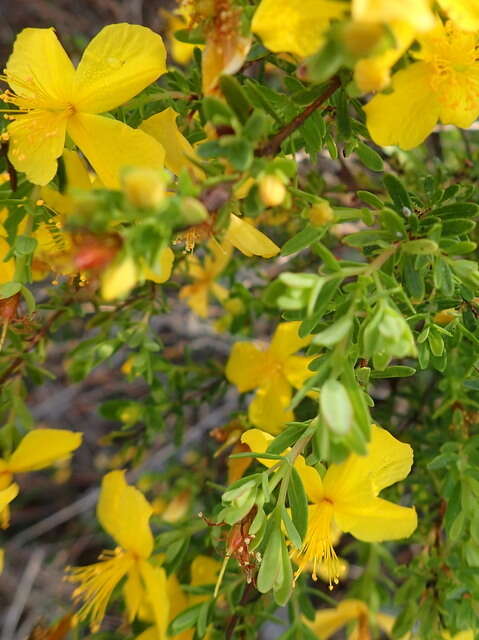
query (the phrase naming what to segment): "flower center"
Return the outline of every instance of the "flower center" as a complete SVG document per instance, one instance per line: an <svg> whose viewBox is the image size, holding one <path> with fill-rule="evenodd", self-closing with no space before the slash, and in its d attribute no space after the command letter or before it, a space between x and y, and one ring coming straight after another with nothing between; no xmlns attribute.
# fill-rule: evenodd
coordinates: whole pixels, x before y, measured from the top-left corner
<svg viewBox="0 0 479 640"><path fill-rule="evenodd" d="M113 551L104 551L99 558L99 562L83 567L69 568L69 574L66 579L70 582L80 582L79 586L75 589L73 596L75 600L83 600L84 603L77 615L79 621L90 617L92 631L96 631L105 615L108 602L114 589L121 579L129 572L136 560L133 554L118 547Z"/></svg>
<svg viewBox="0 0 479 640"><path fill-rule="evenodd" d="M320 563L324 563L329 583L330 590L333 590L333 584L338 584L340 572L340 562L338 559L333 547L332 522L334 511L334 505L329 499L324 499L310 511L310 518L306 535L302 549L294 554L299 565L295 575L295 579L306 569L312 570L312 579L317 581L317 574Z"/></svg>
<svg viewBox="0 0 479 640"><path fill-rule="evenodd" d="M452 23L448 23L445 28L445 36L438 37L431 40L429 52L425 59L432 67L431 87L443 105L451 109L459 108L469 110L477 104L479 93L479 78L478 53L474 36L471 34L459 31Z"/></svg>

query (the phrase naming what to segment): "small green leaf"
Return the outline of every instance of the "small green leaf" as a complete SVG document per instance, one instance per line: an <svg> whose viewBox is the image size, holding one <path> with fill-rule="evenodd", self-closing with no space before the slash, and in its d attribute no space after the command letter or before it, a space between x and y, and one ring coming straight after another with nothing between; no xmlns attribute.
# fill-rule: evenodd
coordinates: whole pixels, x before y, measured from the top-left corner
<svg viewBox="0 0 479 640"><path fill-rule="evenodd" d="M316 335L313 339L313 343L331 347L345 337L352 327L352 317L346 314L331 326Z"/></svg>
<svg viewBox="0 0 479 640"><path fill-rule="evenodd" d="M320 405L323 418L333 432L339 435L343 435L349 431L352 424L353 412L350 400L347 392L343 384L336 379L330 378L322 385L320 395Z"/></svg>
<svg viewBox="0 0 479 640"><path fill-rule="evenodd" d="M439 249L438 244L432 240L428 239L418 239L416 240L412 240L401 244L401 250L405 253L416 255L433 255L438 253Z"/></svg>
<svg viewBox="0 0 479 640"><path fill-rule="evenodd" d="M168 635L175 636L182 632L195 626L204 604L205 603L199 603L187 609L174 618L168 628Z"/></svg>
<svg viewBox="0 0 479 640"><path fill-rule="evenodd" d="M405 207L412 211L413 208L407 191L400 180L395 176L391 174L384 175L384 184L394 204L400 211Z"/></svg>
<svg viewBox="0 0 479 640"><path fill-rule="evenodd" d="M17 294L22 288L22 284L18 282L8 282L0 285L0 299L7 299Z"/></svg>
<svg viewBox="0 0 479 640"><path fill-rule="evenodd" d="M291 517L302 543L307 530L308 516L308 501L303 484L299 475L295 468L292 468L288 487L288 498L291 509Z"/></svg>
<svg viewBox="0 0 479 640"><path fill-rule="evenodd" d="M267 537L267 544L263 556L257 579L257 584L258 590L262 593L266 593L271 590L281 568L282 536L278 523L275 519L269 522L270 531Z"/></svg>
<svg viewBox="0 0 479 640"><path fill-rule="evenodd" d="M371 371L371 378L375 379L392 378L399 378L411 376L415 374L417 370L411 367L399 365L388 367L381 371Z"/></svg>
<svg viewBox="0 0 479 640"><path fill-rule="evenodd" d="M242 124L247 121L251 107L251 105L239 81L233 75L224 75L220 77L219 83L222 92L228 104Z"/></svg>
<svg viewBox="0 0 479 640"><path fill-rule="evenodd" d="M384 170L384 165L383 160L379 154L374 150L367 145L362 142L363 141L358 140L356 150L357 155L365 166L371 170L376 172L380 172Z"/></svg>
<svg viewBox="0 0 479 640"><path fill-rule="evenodd" d="M308 225L284 244L281 250L281 256L287 256L302 250L312 245L324 235L326 229L313 227L314 226L308 224Z"/></svg>

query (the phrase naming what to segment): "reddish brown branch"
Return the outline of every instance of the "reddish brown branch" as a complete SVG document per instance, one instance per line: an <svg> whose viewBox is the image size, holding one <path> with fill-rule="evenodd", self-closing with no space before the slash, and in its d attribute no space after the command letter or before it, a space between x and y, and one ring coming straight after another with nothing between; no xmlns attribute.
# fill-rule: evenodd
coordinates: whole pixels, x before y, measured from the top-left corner
<svg viewBox="0 0 479 640"><path fill-rule="evenodd" d="M260 157L274 155L279 151L281 144L313 114L315 110L327 101L340 86L340 80L338 76L334 76L331 80L325 91L302 112L294 118L271 138L267 143L256 151L256 155Z"/></svg>

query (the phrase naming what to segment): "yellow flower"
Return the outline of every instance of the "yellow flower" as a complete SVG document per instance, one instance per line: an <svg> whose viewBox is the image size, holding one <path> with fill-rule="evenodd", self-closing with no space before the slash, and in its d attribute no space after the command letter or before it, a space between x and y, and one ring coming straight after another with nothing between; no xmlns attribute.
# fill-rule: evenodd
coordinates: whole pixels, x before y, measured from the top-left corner
<svg viewBox="0 0 479 640"><path fill-rule="evenodd" d="M208 315L208 300L210 293L213 295L221 302L225 301L228 295L228 291L221 285L216 282L217 277L220 275L227 265L231 256L232 248L229 244L220 245L215 242L210 242L209 246L212 254L206 257L202 266L196 256L192 255L188 257L188 273L193 279L195 283L182 287L179 293L180 299L186 299L187 303L194 312L201 317L206 318Z"/></svg>
<svg viewBox="0 0 479 640"><path fill-rule="evenodd" d="M18 485L13 482L13 475L43 469L49 466L56 461L64 459L80 446L82 439L82 434L66 430L52 429L35 429L25 435L18 446L8 458L0 460L0 521L3 528L7 528L9 521L9 504L16 496L19 490Z"/></svg>
<svg viewBox="0 0 479 640"><path fill-rule="evenodd" d="M293 420L293 413L289 408L292 396L292 387L300 388L312 373L307 367L313 358L309 357L292 355L310 343L310 338L303 339L298 336L299 322L281 323L274 333L271 344L266 348L262 348L251 342L238 342L234 345L226 366L226 376L242 393L256 389L256 393L249 407L249 419L255 425L272 433L278 433L286 422Z"/></svg>
<svg viewBox="0 0 479 640"><path fill-rule="evenodd" d="M322 45L324 40L323 36L333 19L341 19L348 9L348 5L344 2L333 0L262 0L255 13L252 23L252 31L260 37L265 47L274 52L289 52L302 58L314 54Z"/></svg>
<svg viewBox="0 0 479 640"><path fill-rule="evenodd" d="M126 24L114 24L106 27L89 43L77 68L70 61L52 29L26 28L17 36L12 54L7 63L4 79L11 87L2 98L18 108L9 114L10 159L17 170L26 173L29 181L44 186L54 177L57 167L57 159L63 152L67 132L87 158L105 185L114 188L118 186L120 170L126 166L148 166L160 168L163 164L164 152L160 145L144 133L112 118L99 115L122 105L158 78L165 70L165 49L161 37L145 27Z"/></svg>
<svg viewBox="0 0 479 640"><path fill-rule="evenodd" d="M305 622L310 628L319 640L326 640L332 636L341 628L352 622L356 623L352 631L348 636L348 640L358 640L370 638L370 622L375 621L381 630L389 635L394 619L386 614L372 614L366 604L362 601L354 599L345 599L338 604L335 608L329 608L318 611L313 621L305 620Z"/></svg>
<svg viewBox="0 0 479 640"><path fill-rule="evenodd" d="M78 614L80 620L90 618L92 629L98 628L105 615L107 605L114 589L123 577L127 577L124 590L129 620L132 621L138 614L141 607L148 607L154 620L159 639L165 638L169 615L166 574L163 568L153 565L149 560L153 550L153 537L148 523L153 511L151 506L140 491L126 483L123 471L113 471L104 476L97 508L97 517L103 528L119 545L114 551L104 551L97 563L84 567L76 567L69 570L68 581L80 583L74 592L74 599L85 601Z"/></svg>
<svg viewBox="0 0 479 640"><path fill-rule="evenodd" d="M475 34L461 31L450 22L445 25L438 23L433 31L427 33L420 38L421 50L416 56L420 60L394 74L392 81L392 93L375 96L365 108L368 128L373 139L379 145L397 145L406 150L419 145L432 131L439 119L443 124L453 124L460 127L469 127L479 114L479 63L477 59Z"/></svg>
<svg viewBox="0 0 479 640"><path fill-rule="evenodd" d="M327 565L330 587L339 580L340 566L333 546L335 530L349 533L363 542L375 542L400 539L410 536L417 526L417 517L415 509L397 505L378 497L381 490L405 478L409 473L413 460L413 451L408 444L402 443L382 428L372 425L372 435L366 456L351 454L341 464L331 464L323 479L314 467L307 465L302 455L296 459L295 464L311 504L309 508L308 528L302 549L293 556L299 564L298 575L312 564L312 576L316 581L318 565L324 561ZM265 452L269 442L268 435L257 429L246 431L241 439L255 452ZM259 458L260 463L270 467L272 461Z"/></svg>
<svg viewBox="0 0 479 640"><path fill-rule="evenodd" d="M479 0L438 0L438 3L443 10L447 13L451 20L457 24L462 29L466 31L479 31Z"/></svg>

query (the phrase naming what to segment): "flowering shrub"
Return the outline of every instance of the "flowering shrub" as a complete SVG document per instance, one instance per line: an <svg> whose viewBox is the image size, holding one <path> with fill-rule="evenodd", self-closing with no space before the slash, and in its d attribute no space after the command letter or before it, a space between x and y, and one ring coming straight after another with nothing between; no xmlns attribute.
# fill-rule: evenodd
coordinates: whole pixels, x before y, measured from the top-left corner
<svg viewBox="0 0 479 640"><path fill-rule="evenodd" d="M183 0L167 17L167 41L148 27L121 23L102 28L73 63L53 29L27 28L17 35L3 75L0 206L0 521L2 525L2 568L9 573L11 553L19 539L41 544L41 536L83 510L91 516L59 530L55 544L62 547L64 586L62 605L43 625L42 639L153 640L278 637L288 639L346 637L473 640L479 632L479 290L476 232L479 140L474 123L479 113L478 0ZM110 377L123 381L92 408L109 422L106 433L96 434L88 420L56 429L35 419L30 398L58 375L57 390L91 381L99 371L106 386ZM44 481L57 480L71 500L84 441L89 478L95 477L82 508L47 521L30 516L30 532L22 530L21 506L35 499L35 472L49 468ZM71 543L79 530L98 541L83 550Z"/></svg>

